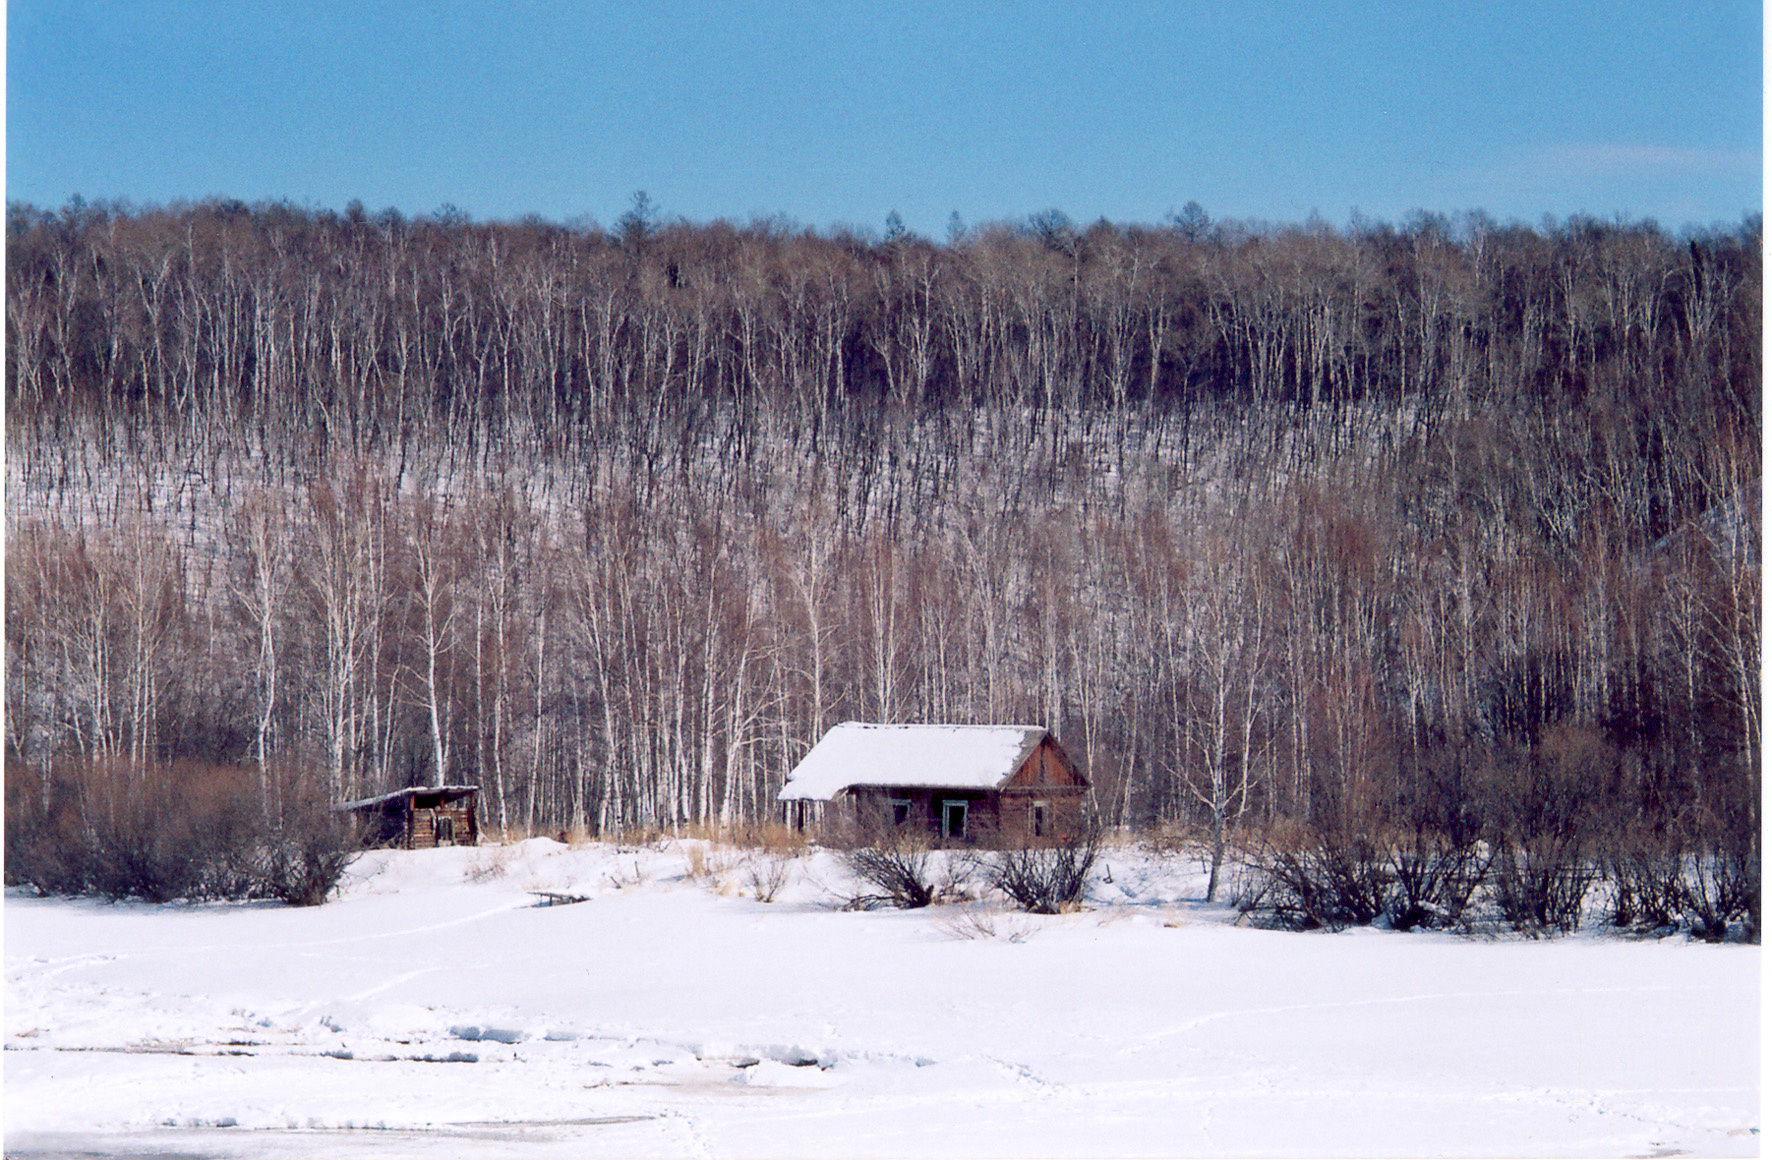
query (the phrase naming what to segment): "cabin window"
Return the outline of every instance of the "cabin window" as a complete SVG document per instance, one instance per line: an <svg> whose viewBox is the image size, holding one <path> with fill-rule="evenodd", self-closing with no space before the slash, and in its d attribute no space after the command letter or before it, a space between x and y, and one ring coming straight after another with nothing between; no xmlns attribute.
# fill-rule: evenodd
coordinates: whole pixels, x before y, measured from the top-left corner
<svg viewBox="0 0 1772 1160"><path fill-rule="evenodd" d="M1048 836L1049 830L1049 804L1043 800L1032 803L1031 812L1031 824L1033 836L1038 837Z"/></svg>
<svg viewBox="0 0 1772 1160"><path fill-rule="evenodd" d="M966 835L967 802L963 800L945 800L942 809L942 832L944 837L960 839L964 839Z"/></svg>
<svg viewBox="0 0 1772 1160"><path fill-rule="evenodd" d="M438 845L453 844L454 838L454 818L447 816L437 816L435 820L435 840Z"/></svg>
<svg viewBox="0 0 1772 1160"><path fill-rule="evenodd" d="M891 798L890 802L892 825L901 826L908 822L911 804L909 798Z"/></svg>

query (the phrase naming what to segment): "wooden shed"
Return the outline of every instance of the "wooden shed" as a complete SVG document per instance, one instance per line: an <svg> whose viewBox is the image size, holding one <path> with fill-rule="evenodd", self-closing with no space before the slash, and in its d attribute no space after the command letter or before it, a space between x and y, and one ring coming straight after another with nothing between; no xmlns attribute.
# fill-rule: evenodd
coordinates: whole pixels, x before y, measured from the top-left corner
<svg viewBox="0 0 1772 1160"><path fill-rule="evenodd" d="M921 826L946 844L996 846L1021 844L1072 834L1083 820L1083 800L1089 783L1045 728L1034 726L895 725L848 722L832 728L794 768L778 796L786 824L798 831L839 832L846 828L880 823Z"/></svg>
<svg viewBox="0 0 1772 1160"><path fill-rule="evenodd" d="M408 849L477 844L477 786L408 787L378 796L340 804L334 810L353 815L358 822L364 845Z"/></svg>

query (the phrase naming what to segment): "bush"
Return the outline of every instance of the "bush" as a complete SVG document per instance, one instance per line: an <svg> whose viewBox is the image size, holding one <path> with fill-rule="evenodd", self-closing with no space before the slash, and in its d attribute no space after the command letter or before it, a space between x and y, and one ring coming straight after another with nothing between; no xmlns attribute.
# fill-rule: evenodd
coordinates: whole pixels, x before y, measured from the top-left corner
<svg viewBox="0 0 1772 1160"><path fill-rule="evenodd" d="M1751 840L1730 842L1725 840L1705 844L1682 860L1686 869L1680 879L1680 903L1694 936L1717 943L1727 937L1731 923L1745 921L1747 938L1757 941L1759 912L1759 858Z"/></svg>
<svg viewBox="0 0 1772 1160"><path fill-rule="evenodd" d="M1580 924L1585 901L1598 876L1596 865L1584 855L1579 842L1544 838L1531 841L1505 844L1497 850L1493 863L1493 898L1504 920L1516 930L1533 934L1548 932L1573 932Z"/></svg>
<svg viewBox="0 0 1772 1160"><path fill-rule="evenodd" d="M849 906L860 908L889 905L908 909L926 907L935 899L936 887L932 865L933 839L919 827L894 825L874 819L859 825L852 845L841 854L844 864L858 879L875 888L875 892L859 894L850 900Z"/></svg>
<svg viewBox="0 0 1772 1160"><path fill-rule="evenodd" d="M1246 913L1256 914L1267 924L1298 930L1325 928L1337 931L1351 925L1368 925L1389 910L1395 878L1387 848L1366 833L1341 830L1314 830L1299 826L1281 826L1250 848L1245 855L1259 875L1252 887L1239 890L1236 905Z"/></svg>
<svg viewBox="0 0 1772 1160"><path fill-rule="evenodd" d="M63 762L45 770L19 766L8 771L5 878L9 885L30 885L45 894L95 894L112 900L135 899L153 902L275 898L304 906L324 901L358 852L353 833L313 794L290 792L278 795L285 804L274 815L260 808L255 771L193 763L141 765L103 762Z"/></svg>
<svg viewBox="0 0 1772 1160"><path fill-rule="evenodd" d="M316 906L326 901L360 850L350 825L327 810L307 809L288 819L273 831L263 856L261 876L264 890L271 897L295 906Z"/></svg>
<svg viewBox="0 0 1772 1160"><path fill-rule="evenodd" d="M1084 822L1074 830L1051 841L998 852L989 863L988 878L990 885L1007 895L1024 910L1039 914L1055 914L1079 901L1087 884L1088 876L1099 853L1101 832L1099 826Z"/></svg>
<svg viewBox="0 0 1772 1160"><path fill-rule="evenodd" d="M1586 898L1598 878L1597 856L1610 823L1603 798L1595 791L1622 774L1618 749L1591 729L1566 723L1546 727L1535 745L1509 754L1490 769L1485 815L1494 852L1491 895L1505 922L1524 933L1571 932L1579 926Z"/></svg>
<svg viewBox="0 0 1772 1160"><path fill-rule="evenodd" d="M1388 856L1394 888L1385 911L1392 929L1407 931L1419 928L1445 929L1461 924L1476 893L1488 874L1489 860L1474 837L1458 837L1419 827L1407 842L1397 842Z"/></svg>
<svg viewBox="0 0 1772 1160"><path fill-rule="evenodd" d="M1656 930L1674 927L1680 923L1683 904L1684 857L1679 839L1673 835L1654 832L1646 827L1620 827L1603 837L1600 873L1612 886L1606 918L1615 927L1631 930Z"/></svg>
<svg viewBox="0 0 1772 1160"><path fill-rule="evenodd" d="M763 903L770 903L788 882L796 859L790 854L756 851L747 855L744 861L744 877L751 893L756 900Z"/></svg>

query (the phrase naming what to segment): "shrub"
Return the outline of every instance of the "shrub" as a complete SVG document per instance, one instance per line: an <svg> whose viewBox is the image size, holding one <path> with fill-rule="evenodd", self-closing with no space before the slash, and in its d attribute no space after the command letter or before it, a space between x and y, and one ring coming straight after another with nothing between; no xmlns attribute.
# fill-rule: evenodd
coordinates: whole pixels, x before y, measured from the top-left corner
<svg viewBox="0 0 1772 1160"><path fill-rule="evenodd" d="M350 824L325 809L307 808L294 814L273 830L266 845L261 872L262 887L269 896L295 906L316 906L326 901L360 851Z"/></svg>
<svg viewBox="0 0 1772 1160"><path fill-rule="evenodd" d="M1614 851L1602 859L1601 870L1612 886L1607 917L1613 926L1629 929L1655 929L1675 926L1680 920L1683 901L1684 858L1676 842L1659 836L1639 832L1618 835L1612 843Z"/></svg>
<svg viewBox="0 0 1772 1160"><path fill-rule="evenodd" d="M792 855L757 850L747 855L744 861L744 874L746 883L755 899L763 903L771 903L788 881L796 858Z"/></svg>
<svg viewBox="0 0 1772 1160"><path fill-rule="evenodd" d="M46 770L24 767L8 770L6 882L33 886L45 894L94 894L114 900L135 899L151 901L275 898L308 906L326 898L358 851L352 833L315 795L292 792L279 795L285 804L275 815L261 808L253 770L191 763L62 762Z"/></svg>
<svg viewBox="0 0 1772 1160"><path fill-rule="evenodd" d="M1269 924L1297 930L1324 928L1339 930L1352 925L1368 925L1388 910L1395 878L1387 848L1366 833L1335 829L1317 830L1293 825L1279 827L1250 848L1246 856L1261 877L1258 885L1238 891L1238 907Z"/></svg>
<svg viewBox="0 0 1772 1160"><path fill-rule="evenodd" d="M1458 837L1419 827L1407 841L1399 841L1391 847L1389 862L1394 888L1385 911L1392 929L1407 931L1418 928L1446 928L1459 925L1487 874L1490 861L1474 837Z"/></svg>
<svg viewBox="0 0 1772 1160"><path fill-rule="evenodd" d="M1745 920L1749 940L1758 938L1759 888L1759 857L1751 841L1732 842L1724 840L1704 844L1683 859L1686 869L1680 880L1680 902L1693 934L1707 941L1718 942L1727 937L1731 923Z"/></svg>
<svg viewBox="0 0 1772 1160"><path fill-rule="evenodd" d="M1497 851L1493 863L1493 898L1504 920L1515 929L1527 933L1572 932L1579 926L1585 901L1599 874L1594 863L1585 857L1579 842L1542 837L1524 842L1503 844Z"/></svg>
<svg viewBox="0 0 1772 1160"><path fill-rule="evenodd" d="M1084 823L1052 841L1026 845L1016 849L1000 851L989 861L988 878L990 885L1007 895L1024 910L1039 914L1054 914L1080 901L1087 883L1088 876L1099 853L1101 833L1099 825Z"/></svg>
<svg viewBox="0 0 1772 1160"><path fill-rule="evenodd" d="M1491 766L1485 812L1493 849L1491 894L1505 922L1524 933L1569 932L1579 927L1586 899L1598 876L1596 856L1602 849L1609 818L1596 788L1611 783L1622 769L1618 750L1592 729L1566 723L1546 727L1535 745L1510 752Z"/></svg>
<svg viewBox="0 0 1772 1160"><path fill-rule="evenodd" d="M875 892L858 894L848 904L859 909L886 904L907 909L926 907L935 899L936 887L932 867L933 839L920 828L872 820L860 825L853 845L842 853L843 864L861 881L875 888Z"/></svg>

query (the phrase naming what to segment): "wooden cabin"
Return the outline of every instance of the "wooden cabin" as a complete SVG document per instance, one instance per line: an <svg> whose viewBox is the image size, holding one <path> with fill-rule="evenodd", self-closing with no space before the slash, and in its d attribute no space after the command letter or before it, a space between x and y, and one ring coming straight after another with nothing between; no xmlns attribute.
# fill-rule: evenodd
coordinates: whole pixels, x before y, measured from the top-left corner
<svg viewBox="0 0 1772 1160"><path fill-rule="evenodd" d="M837 836L884 824L921 827L946 845L1013 846L1074 834L1081 823L1088 782L1045 728L1036 726L889 725L850 722L833 727L795 767L778 795L785 823L795 831Z"/></svg>
<svg viewBox="0 0 1772 1160"><path fill-rule="evenodd" d="M436 787L410 787L334 806L336 812L347 813L357 819L364 846L408 849L477 844L477 786L444 786Z"/></svg>

